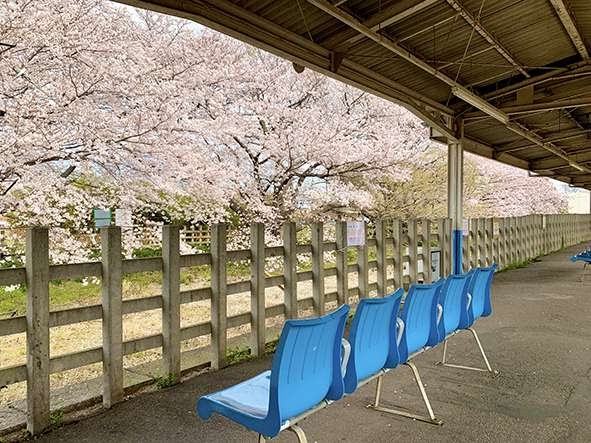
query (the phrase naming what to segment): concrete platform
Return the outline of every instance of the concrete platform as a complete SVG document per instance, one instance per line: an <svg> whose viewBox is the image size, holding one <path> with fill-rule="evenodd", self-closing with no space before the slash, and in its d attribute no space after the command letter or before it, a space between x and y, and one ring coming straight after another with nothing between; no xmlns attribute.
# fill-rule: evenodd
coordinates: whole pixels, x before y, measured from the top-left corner
<svg viewBox="0 0 591 443"><path fill-rule="evenodd" d="M436 413L446 423L441 427L396 417L366 409L375 391L373 383L301 423L311 442L587 442L591 441L591 271L585 284L581 282L582 265L571 263L567 258L581 247L576 247L546 257L526 268L500 273L495 277L493 291L493 317L478 321L477 327L492 364L502 372L496 379L481 373L433 366L440 356L441 349L433 350L415 359ZM228 442L256 442L256 435L219 416L203 423L194 413L195 401L200 395L231 385L270 367L271 358L264 358L193 378L173 388L138 396L96 416L62 428L43 436L39 442ZM385 377L383 405L398 405L423 412L423 406L408 367L400 367ZM458 363L481 365L480 356L470 334L464 333L453 339L449 347L450 359ZM273 441L284 442L297 441L292 434L286 433Z"/></svg>

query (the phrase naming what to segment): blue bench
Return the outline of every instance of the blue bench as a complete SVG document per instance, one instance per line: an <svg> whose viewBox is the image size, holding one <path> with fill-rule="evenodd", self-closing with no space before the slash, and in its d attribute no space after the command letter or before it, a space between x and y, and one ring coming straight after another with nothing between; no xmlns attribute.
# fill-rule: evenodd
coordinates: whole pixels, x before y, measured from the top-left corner
<svg viewBox="0 0 591 443"><path fill-rule="evenodd" d="M360 300L351 325L348 342L342 338L349 305L344 305L335 311L319 318L286 321L273 360L271 370L229 388L201 397L196 409L201 418L208 419L214 412L224 416L259 434L259 443L274 437L284 430L290 430L296 434L300 443L307 443L306 436L298 422L346 395L351 395L361 386L377 378L375 402L370 407L376 410L440 425L442 421L435 416L417 368L412 361L414 357L444 341L443 365L467 369L484 370L445 363L447 339L464 329L472 331L489 371L493 373L473 325L478 318L491 315L490 286L496 266L478 268L465 275L454 275L433 284L412 284L407 293L402 310L398 316L404 290L400 289L383 298L365 298ZM383 377L400 364L410 367L428 412L428 416L380 406Z"/></svg>
<svg viewBox="0 0 591 443"><path fill-rule="evenodd" d="M585 276L587 267L589 265L591 265L591 248L586 250L572 256L570 259L573 262L581 261L584 264L583 269L583 273L580 281L584 281Z"/></svg>

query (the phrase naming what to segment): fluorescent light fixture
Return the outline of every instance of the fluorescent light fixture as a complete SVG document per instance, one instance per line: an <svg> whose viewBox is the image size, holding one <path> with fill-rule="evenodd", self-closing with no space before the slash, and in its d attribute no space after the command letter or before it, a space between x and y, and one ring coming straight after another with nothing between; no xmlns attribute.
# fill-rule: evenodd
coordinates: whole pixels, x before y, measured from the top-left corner
<svg viewBox="0 0 591 443"><path fill-rule="evenodd" d="M452 86L452 94L499 121L505 124L509 124L509 118L507 114L493 106L485 100L465 89L457 86Z"/></svg>

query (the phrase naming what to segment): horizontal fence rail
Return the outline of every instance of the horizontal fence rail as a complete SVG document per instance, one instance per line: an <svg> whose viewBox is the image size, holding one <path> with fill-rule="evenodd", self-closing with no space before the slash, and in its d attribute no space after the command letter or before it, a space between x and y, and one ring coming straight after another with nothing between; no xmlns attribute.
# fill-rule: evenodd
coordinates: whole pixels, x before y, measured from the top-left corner
<svg viewBox="0 0 591 443"><path fill-rule="evenodd" d="M337 305L352 302L361 297L382 296L392 290L418 282L430 282L451 272L451 224L449 220L382 220L365 226L365 238L361 246L348 246L346 221L332 224L335 241L326 241L327 225L317 223L310 226L310 243L298 244L295 223L287 223L281 231L282 246L267 246L264 225L252 224L250 234L250 249L227 250L227 225L219 224L203 230L209 237L211 252L187 255L180 254L181 227L170 225L162 227L162 257L122 259L120 227L101 228L102 258L100 262L53 265L49 263L48 228L34 227L27 230L26 268L0 269L0 285L27 285L27 315L0 319L0 336L27 333L27 364L0 368L0 386L27 381L27 428L35 435L50 425L49 375L96 363L103 363L103 405L109 407L123 398L123 356L161 347L163 375L177 382L181 377L181 341L209 335L211 363L213 369L225 367L227 354L227 329L250 324L250 353L261 356L268 341L265 320L275 317L295 318L307 311L317 315L324 313L328 304ZM531 215L522 217L470 219L464 235L463 250L464 269L496 263L502 268L524 263L538 256L591 239L591 215ZM49 285L52 280L70 280L95 276L101 279L102 304L49 311ZM103 346L52 357L49 351L50 329L95 320L102 320ZM123 315L149 311L162 310L162 333L124 341L122 334ZM134 299L122 299L122 282L124 274L159 272L163 277L162 294ZM208 266L211 274L211 287L181 291L180 269L194 266ZM183 327L180 322L181 305L208 300L212 306L210 320ZM251 279L229 283L226 273L228 263L249 261ZM235 295L250 293L250 312L227 316L227 307ZM271 306L265 305L265 288L280 287L284 292L283 303ZM272 276L264 273L267 258L283 258L283 272ZM298 283L312 281L311 295L298 298ZM336 291L326 292L325 278L336 277ZM304 254L310 261L310 269L298 270L298 260ZM348 251L356 250L354 263L348 261ZM350 287L351 274L357 274L357 286ZM432 261L432 253L436 254L438 264Z"/></svg>

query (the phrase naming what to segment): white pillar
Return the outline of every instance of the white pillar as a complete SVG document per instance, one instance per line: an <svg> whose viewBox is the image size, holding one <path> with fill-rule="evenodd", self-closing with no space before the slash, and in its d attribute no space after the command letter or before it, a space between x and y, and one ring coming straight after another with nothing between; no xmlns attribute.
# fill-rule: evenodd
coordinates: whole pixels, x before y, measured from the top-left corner
<svg viewBox="0 0 591 443"><path fill-rule="evenodd" d="M460 142L449 142L448 147L448 216L451 220L452 226L452 273L457 274L462 273L462 241L463 207L463 148Z"/></svg>

